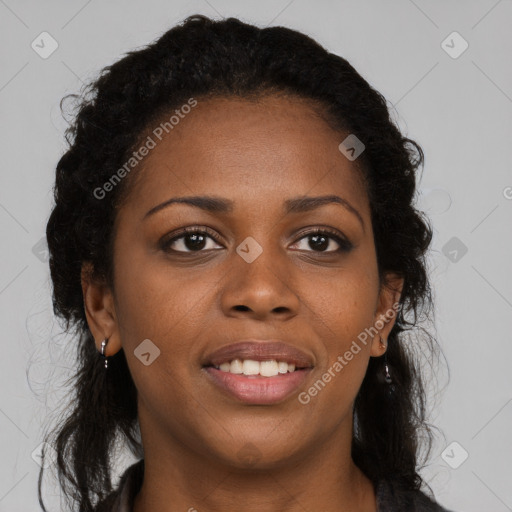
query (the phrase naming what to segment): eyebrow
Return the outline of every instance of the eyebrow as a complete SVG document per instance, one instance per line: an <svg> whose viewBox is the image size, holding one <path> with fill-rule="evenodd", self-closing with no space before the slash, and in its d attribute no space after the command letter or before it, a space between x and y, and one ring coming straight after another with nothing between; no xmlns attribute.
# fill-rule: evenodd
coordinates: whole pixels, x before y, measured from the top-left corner
<svg viewBox="0 0 512 512"><path fill-rule="evenodd" d="M223 198L211 196L183 196L169 199L158 205L152 208L144 215L143 220L163 209L173 204L186 204L213 213L229 213L233 212L234 206L234 202L230 200ZM358 218L364 230L365 227L363 219L359 211L355 208L345 199L336 195L328 195L315 197L301 196L291 199L285 200L285 213L299 213L311 211L327 204L339 204L352 213Z"/></svg>

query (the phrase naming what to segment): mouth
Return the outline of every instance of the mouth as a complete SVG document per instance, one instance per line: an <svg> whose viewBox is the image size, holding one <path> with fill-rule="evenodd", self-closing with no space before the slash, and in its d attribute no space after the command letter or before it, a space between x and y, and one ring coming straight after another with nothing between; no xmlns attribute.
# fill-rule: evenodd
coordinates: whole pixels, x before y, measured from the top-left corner
<svg viewBox="0 0 512 512"><path fill-rule="evenodd" d="M224 362L219 365L206 365L205 368L214 368L222 372L254 378L259 377L267 378L284 375L309 368L308 366L297 367L295 363L285 361L269 360L264 360L260 361L252 359L232 359L234 360Z"/></svg>
<svg viewBox="0 0 512 512"><path fill-rule="evenodd" d="M313 368L313 358L297 348L280 341L267 341L247 340L220 348L208 356L202 366L211 381L221 392L244 403L265 405L280 402L287 398L303 384L307 376Z"/></svg>

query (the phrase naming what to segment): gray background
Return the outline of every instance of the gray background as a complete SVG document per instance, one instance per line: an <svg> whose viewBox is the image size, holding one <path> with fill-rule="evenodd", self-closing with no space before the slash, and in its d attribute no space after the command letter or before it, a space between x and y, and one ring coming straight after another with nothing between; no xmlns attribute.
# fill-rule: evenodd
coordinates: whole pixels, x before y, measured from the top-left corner
<svg viewBox="0 0 512 512"><path fill-rule="evenodd" d="M512 438L512 395L511 358L512 278L511 271L512 170L511 136L512 112L511 27L512 1L344 1L266 0L239 2L231 0L164 1L26 1L0 0L0 107L2 155L0 197L1 256L0 283L0 311L3 336L0 363L0 512L36 511L37 452L45 426L58 412L72 364L71 338L63 334L52 313L48 269L42 239L51 205L55 165L65 147L63 134L66 124L59 111L59 100L96 76L100 69L121 57L123 53L148 43L189 14L200 13L215 17L236 16L261 26L278 24L301 30L346 59L394 106L393 116L406 135L418 141L425 151L426 161L418 201L432 219L436 234L430 261L436 301L437 334L450 368L449 384L446 372L438 371L440 393L432 394L432 421L443 432L423 473L443 506L463 512L502 512L512 509ZM44 30L58 42L58 49L45 60L30 46ZM48 501L58 511L58 488L48 485L48 493L56 496ZM450 34L455 31L470 45L461 55L463 40ZM120 468L131 460L120 458Z"/></svg>

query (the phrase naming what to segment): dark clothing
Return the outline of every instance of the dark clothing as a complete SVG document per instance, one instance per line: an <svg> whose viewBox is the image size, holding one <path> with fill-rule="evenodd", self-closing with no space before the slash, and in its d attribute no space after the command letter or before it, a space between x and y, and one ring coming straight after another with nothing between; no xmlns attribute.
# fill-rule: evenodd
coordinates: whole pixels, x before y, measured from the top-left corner
<svg viewBox="0 0 512 512"><path fill-rule="evenodd" d="M451 512L437 504L427 497L427 495L419 491L407 491L399 490L389 481L381 480L376 487L377 512ZM133 506L134 498L141 488L144 472L143 459L127 469L122 476L118 489L96 508L96 512L133 512ZM236 508L240 511L240 506Z"/></svg>

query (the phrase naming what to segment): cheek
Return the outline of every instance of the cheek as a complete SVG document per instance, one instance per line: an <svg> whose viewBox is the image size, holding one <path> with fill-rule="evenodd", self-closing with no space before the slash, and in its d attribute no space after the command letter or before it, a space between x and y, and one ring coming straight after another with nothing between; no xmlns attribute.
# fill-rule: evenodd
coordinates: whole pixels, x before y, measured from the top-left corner
<svg viewBox="0 0 512 512"><path fill-rule="evenodd" d="M329 297L328 301L329 307L327 318L329 318L328 324L335 338L329 346L329 352L337 351L344 352L349 348L353 340L364 339L361 335L372 326L378 298L378 277L376 269L371 268L373 263L369 262L367 266L363 262L341 274L335 285L329 284ZM364 352L365 345L361 345Z"/></svg>
<svg viewBox="0 0 512 512"><path fill-rule="evenodd" d="M358 287L347 284L341 286L333 297L333 303L337 306L319 323L325 322L328 327L328 336L323 339L324 350L316 372L316 377L300 398L300 403L310 405L313 411L320 416L326 418L324 429L335 428L339 419L349 413L365 376L370 358L371 338L365 330L372 325L374 305L374 285L359 283Z"/></svg>
<svg viewBox="0 0 512 512"><path fill-rule="evenodd" d="M364 378L369 361L372 337L374 335L370 329L373 324L378 295L378 274L370 261L366 265L362 262L341 274L336 285L331 284L325 289L329 294L323 298L324 307L318 311L317 327L327 334L323 338L324 352L317 377L320 381L311 392L321 394L326 389L325 397L327 402L335 401L336 403L348 405L355 397Z"/></svg>
<svg viewBox="0 0 512 512"><path fill-rule="evenodd" d="M145 401L155 405L159 402L181 408L190 406L187 393L193 388L190 378L195 378L200 370L197 364L201 343L195 343L206 338L211 319L219 276L213 272L192 272L188 269L172 268L164 256L144 254L144 249L133 247L131 252L120 253L116 262L116 310L122 345L135 383ZM139 359L141 342L147 344L150 354L153 350L158 355L148 367Z"/></svg>
<svg viewBox="0 0 512 512"><path fill-rule="evenodd" d="M130 345L148 338L165 344L167 338L175 338L187 325L193 315L194 307L204 292L206 285L200 282L194 283L190 278L190 274L171 267L160 255L150 254L132 244L133 249L129 252L120 253L116 263L116 310L118 309L118 318L122 334L122 342Z"/></svg>

